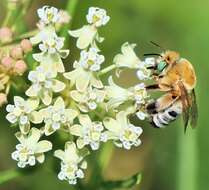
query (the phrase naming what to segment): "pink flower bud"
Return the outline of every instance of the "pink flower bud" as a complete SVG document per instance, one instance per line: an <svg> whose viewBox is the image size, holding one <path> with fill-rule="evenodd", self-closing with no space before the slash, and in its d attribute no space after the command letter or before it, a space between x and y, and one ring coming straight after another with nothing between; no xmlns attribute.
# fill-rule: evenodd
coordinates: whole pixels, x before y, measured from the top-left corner
<svg viewBox="0 0 209 190"><path fill-rule="evenodd" d="M0 93L0 108L3 104L7 103L7 98L6 94L2 93Z"/></svg>
<svg viewBox="0 0 209 190"><path fill-rule="evenodd" d="M10 42L12 40L12 36L13 34L10 28L6 27L2 27L4 28L0 28L0 41L4 43L5 42Z"/></svg>
<svg viewBox="0 0 209 190"><path fill-rule="evenodd" d="M13 47L10 52L11 57L15 59L16 60L24 58L23 57L23 51L21 47L19 46L15 46L17 47Z"/></svg>
<svg viewBox="0 0 209 190"><path fill-rule="evenodd" d="M7 57L3 57L1 61L1 63L5 69L9 70L10 69L13 67L14 60L9 56L5 56Z"/></svg>
<svg viewBox="0 0 209 190"><path fill-rule="evenodd" d="M32 50L32 42L31 44L30 40L26 39L23 39L20 44L21 47L25 54L26 53L33 51Z"/></svg>
<svg viewBox="0 0 209 190"><path fill-rule="evenodd" d="M27 66L25 62L23 60L19 60L15 63L14 68L14 72L20 75L21 75L27 70Z"/></svg>
<svg viewBox="0 0 209 190"><path fill-rule="evenodd" d="M59 15L60 13L59 23L62 24L66 24L70 22L71 18L71 17L68 13L68 12L64 10L60 10Z"/></svg>

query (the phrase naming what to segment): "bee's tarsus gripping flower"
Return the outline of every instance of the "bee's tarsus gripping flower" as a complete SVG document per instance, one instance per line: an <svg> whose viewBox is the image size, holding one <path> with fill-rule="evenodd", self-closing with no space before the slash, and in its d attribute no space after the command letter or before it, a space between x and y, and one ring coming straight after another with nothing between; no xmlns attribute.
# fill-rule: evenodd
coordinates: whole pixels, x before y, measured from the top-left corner
<svg viewBox="0 0 209 190"><path fill-rule="evenodd" d="M66 180L71 184L75 185L77 183L77 179L85 177L84 176L83 168L84 169L88 168L87 167L87 162L82 159L88 154L87 148L80 151L77 150L75 143L71 142L66 142L65 146L65 150L56 150L54 154L55 156L61 160L61 170L58 175L58 178L61 180Z"/></svg>
<svg viewBox="0 0 209 190"><path fill-rule="evenodd" d="M16 147L17 150L16 151L12 153L12 158L17 161L18 161L18 167L23 168L27 166L27 165L31 166L35 166L37 160L39 163L43 163L45 159L44 152L50 151L52 148L52 143L46 140L39 141L40 137L41 137L41 133L38 129L34 128L32 128L29 133L28 135L24 135L20 132L18 132L17 131L16 136L20 143Z"/></svg>
<svg viewBox="0 0 209 190"><path fill-rule="evenodd" d="M141 127L137 127L132 124L128 121L127 114L125 111L121 111L116 115L116 119L110 118L105 118L103 122L106 129L108 129L108 131L107 133L109 138L114 140L114 143L119 147L124 147L125 149L129 149L133 146L139 146L141 143L139 137L142 133L142 129Z"/></svg>

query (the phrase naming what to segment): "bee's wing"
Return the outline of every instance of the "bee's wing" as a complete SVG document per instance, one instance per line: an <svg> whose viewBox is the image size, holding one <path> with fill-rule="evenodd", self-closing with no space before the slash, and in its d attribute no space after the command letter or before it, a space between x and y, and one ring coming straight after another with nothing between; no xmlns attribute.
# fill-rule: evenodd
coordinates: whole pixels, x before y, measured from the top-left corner
<svg viewBox="0 0 209 190"><path fill-rule="evenodd" d="M197 126L198 114L198 109L196 99L195 91L193 88L191 95L191 99L192 103L191 101L190 116L190 124L192 128L195 128Z"/></svg>
<svg viewBox="0 0 209 190"><path fill-rule="evenodd" d="M189 122L190 116L189 112L190 113L189 109L190 111L190 105L189 107L190 103L189 95L188 93L182 82L179 82L179 85L178 85L181 90L181 97L180 97L182 104L183 110L182 117L183 115L184 127L184 128L185 133Z"/></svg>

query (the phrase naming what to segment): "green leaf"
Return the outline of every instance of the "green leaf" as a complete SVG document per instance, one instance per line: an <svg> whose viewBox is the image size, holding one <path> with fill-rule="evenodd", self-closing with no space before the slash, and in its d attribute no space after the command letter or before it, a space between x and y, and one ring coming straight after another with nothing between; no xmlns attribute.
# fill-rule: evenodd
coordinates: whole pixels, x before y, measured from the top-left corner
<svg viewBox="0 0 209 190"><path fill-rule="evenodd" d="M119 189L130 188L134 186L139 184L141 181L142 177L141 173L138 173L129 178L124 180L112 181L107 181L102 183L100 190L108 190Z"/></svg>

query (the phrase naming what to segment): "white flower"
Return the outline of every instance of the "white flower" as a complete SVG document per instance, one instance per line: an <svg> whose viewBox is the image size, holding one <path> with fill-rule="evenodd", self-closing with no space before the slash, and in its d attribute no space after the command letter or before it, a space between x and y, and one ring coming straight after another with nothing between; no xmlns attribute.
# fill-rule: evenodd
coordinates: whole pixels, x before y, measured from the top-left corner
<svg viewBox="0 0 209 190"><path fill-rule="evenodd" d="M130 97L132 94L129 90L121 87L115 84L112 78L112 76L110 76L108 80L109 85L107 86L105 86L106 95L108 100L109 100L107 104L108 109L115 108L116 108L125 102L130 99Z"/></svg>
<svg viewBox="0 0 209 190"><path fill-rule="evenodd" d="M48 106L50 107L45 108L40 111L44 118L45 126L44 131L47 136L52 134L53 133L57 130L59 130L62 126L64 130L65 129L64 127L70 128L68 127L73 123L74 117L75 119L78 114L78 112L72 109L65 109L65 105L63 100L60 96L55 102L53 106Z"/></svg>
<svg viewBox="0 0 209 190"><path fill-rule="evenodd" d="M85 69L92 71L99 71L102 63L103 63L105 59L103 55L99 55L98 52L100 51L96 48L91 47L88 51L85 50L81 51L79 64L81 64L79 65Z"/></svg>
<svg viewBox="0 0 209 190"><path fill-rule="evenodd" d="M146 120L144 119L148 117L148 115L145 110L145 109L140 108L136 113L136 116L141 120Z"/></svg>
<svg viewBox="0 0 209 190"><path fill-rule="evenodd" d="M6 118L10 123L15 124L15 123L19 124L20 129L23 134L27 134L29 132L30 128L30 122L31 122L35 124L41 123L43 118L42 117L40 113L36 111L34 111L38 106L39 105L39 101L36 99L28 99L27 101L20 97L19 96L15 96L14 99L14 105L8 104L6 108L7 112L9 112L6 117Z"/></svg>
<svg viewBox="0 0 209 190"><path fill-rule="evenodd" d="M76 89L81 92L87 91L86 90L88 86L94 87L99 89L103 88L103 84L102 84L101 80L99 80L95 73L94 73L90 71L85 70L80 66L78 62L75 62L74 65L75 70L72 71L67 73L64 73L64 77L71 81L72 85L76 84Z"/></svg>
<svg viewBox="0 0 209 190"><path fill-rule="evenodd" d="M60 81L55 79L56 75L57 74L53 72L50 70L46 70L49 68L45 68L41 66L38 66L35 71L30 71L28 78L32 83L31 87L26 91L26 95L30 97L39 97L45 105L49 105L50 104L52 100L53 92L57 93L58 92L62 91L65 87L65 85L64 83Z"/></svg>
<svg viewBox="0 0 209 190"><path fill-rule="evenodd" d="M43 7L38 9L37 12L40 19L40 22L46 25L52 24L56 24L59 20L60 19L60 15L58 9L54 7L44 6Z"/></svg>
<svg viewBox="0 0 209 190"><path fill-rule="evenodd" d="M110 19L110 18L108 15L107 17L106 10L96 7L91 7L90 9L89 7L88 15L86 17L89 24L92 24L96 26L97 27L99 27L103 25L106 25Z"/></svg>
<svg viewBox="0 0 209 190"><path fill-rule="evenodd" d="M147 93L146 88L144 83L140 83L140 84L135 85L133 89L133 95L135 100L137 104L145 104L145 99L149 97Z"/></svg>
<svg viewBox="0 0 209 190"><path fill-rule="evenodd" d="M101 122L92 122L89 116L87 115L79 115L79 121L81 125L73 125L70 129L71 134L72 134L79 137L77 140L77 144L78 148L82 148L86 145L91 145L89 146L93 149L91 150L95 150L99 149L100 142L106 142L107 140L107 136L104 132L104 128Z"/></svg>
<svg viewBox="0 0 209 190"><path fill-rule="evenodd" d="M137 127L130 123L129 122L127 117L127 113L125 111L121 111L116 115L116 119L110 118L105 118L103 122L105 127L108 129L107 136L108 134L109 139L113 139L116 146L120 147L124 147L124 148L129 150L132 146L139 146L141 143L139 137L142 133L142 129L141 127Z"/></svg>
<svg viewBox="0 0 209 190"><path fill-rule="evenodd" d="M95 88L89 87L84 92L80 92L77 90L72 90L70 93L71 96L78 104L79 109L83 112L87 112L96 109L98 104L103 102L106 94L104 90L100 90Z"/></svg>
<svg viewBox="0 0 209 190"><path fill-rule="evenodd" d="M59 37L54 33L55 34L50 36L46 36L42 39L42 43L40 44L39 45L40 50L45 53L48 52L49 54L53 54L60 51L64 45L64 39L63 37Z"/></svg>
<svg viewBox="0 0 209 190"><path fill-rule="evenodd" d="M48 68L49 68L56 73L59 72L61 73L65 71L62 59L65 59L69 54L69 50L64 49L60 49L63 47L64 43L64 38L62 38L58 37L55 31L54 27L49 27L44 27L38 34L31 38L30 39L31 43L35 45L38 44L39 44L39 48L43 51L40 53L35 53L33 54L33 58L42 65Z"/></svg>
<svg viewBox="0 0 209 190"><path fill-rule="evenodd" d="M96 43L95 41L102 42L103 40L98 35L97 30L94 26L88 25L86 25L81 28L76 30L71 30L70 29L69 34L72 36L76 38L78 38L77 42L76 44L77 48L81 49L85 49L88 48L89 45L92 45Z"/></svg>
<svg viewBox="0 0 209 190"><path fill-rule="evenodd" d="M61 180L66 180L71 184L75 185L77 183L77 179L80 178L84 178L84 174L83 169L86 169L87 167L87 162L82 159L88 154L87 150L83 150L83 152L79 152L76 147L76 145L72 142L66 142L65 146L65 150L56 150L54 154L55 156L61 160L61 170L58 175L58 178Z"/></svg>
<svg viewBox="0 0 209 190"><path fill-rule="evenodd" d="M138 105L145 104L145 99L149 97L146 90L145 85L144 83L141 83L133 87L126 89L119 86L115 84L112 78L113 77L109 77L109 86L105 86L107 100L108 100L107 106L109 110L111 108L116 108L127 101L130 100L134 101L134 103Z"/></svg>
<svg viewBox="0 0 209 190"><path fill-rule="evenodd" d="M38 129L34 128L32 128L29 133L28 135L24 135L20 132L18 132L17 131L16 136L20 143L16 147L17 150L12 153L12 158L17 161L18 161L18 167L23 168L27 166L27 165L34 166L36 163L36 159L39 163L43 163L45 159L44 152L46 152L52 149L52 143L46 140L39 141L40 137L41 137L41 133Z"/></svg>
<svg viewBox="0 0 209 190"><path fill-rule="evenodd" d="M152 67L156 65L155 60L154 58L146 58L139 66L137 73L137 78L138 76L139 80L146 80L151 79L151 74L152 74L150 69L146 69L149 67Z"/></svg>
<svg viewBox="0 0 209 190"><path fill-rule="evenodd" d="M123 67L131 68L132 69L136 69L140 67L141 62L139 58L137 56L134 51L134 47L137 45L133 44L130 44L127 42L123 44L121 48L122 53L115 56L114 60L113 60L114 62L118 68Z"/></svg>

